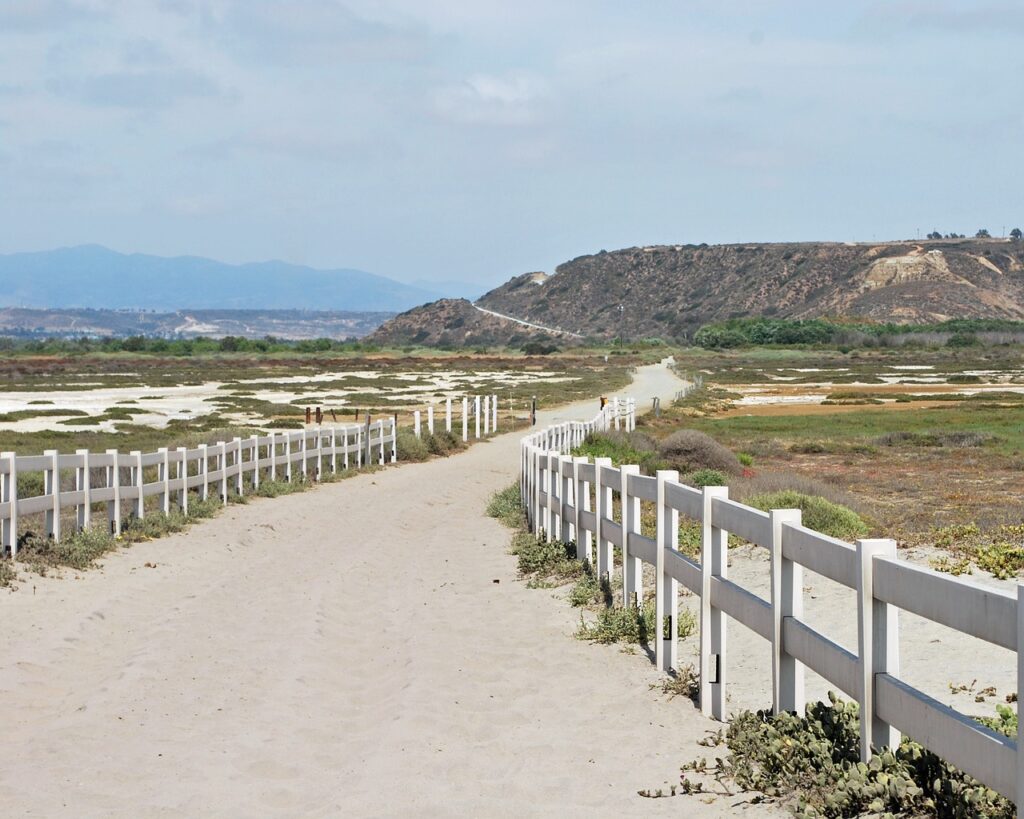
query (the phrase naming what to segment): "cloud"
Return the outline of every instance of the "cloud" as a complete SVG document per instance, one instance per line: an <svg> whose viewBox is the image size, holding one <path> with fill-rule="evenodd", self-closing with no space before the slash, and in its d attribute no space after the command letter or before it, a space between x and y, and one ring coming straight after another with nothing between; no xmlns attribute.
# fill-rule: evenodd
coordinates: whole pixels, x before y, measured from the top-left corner
<svg viewBox="0 0 1024 819"><path fill-rule="evenodd" d="M237 53L262 61L290 61L297 58L303 62L390 61L419 60L426 54L427 37L424 32L409 26L373 21L354 13L346 6L334 0L230 0L220 14L211 16L207 25L215 36Z"/></svg>
<svg viewBox="0 0 1024 819"><path fill-rule="evenodd" d="M70 0L4 0L0 5L0 34L9 33L43 33L70 27L82 22L105 19L107 15L88 5Z"/></svg>
<svg viewBox="0 0 1024 819"><path fill-rule="evenodd" d="M220 86L207 76L187 69L160 68L162 69L122 70L81 77L66 76L52 80L49 84L50 90L57 94L74 98L93 106L138 109L159 109L169 107L186 98L210 98L227 96Z"/></svg>
<svg viewBox="0 0 1024 819"><path fill-rule="evenodd" d="M523 72L502 76L479 74L470 77L461 83L436 89L433 95L433 107L439 117L460 124L522 127L536 124L542 118L545 104L551 94L547 84L541 77Z"/></svg>
<svg viewBox="0 0 1024 819"><path fill-rule="evenodd" d="M873 34L890 33L896 28L902 33L936 31L960 35L971 33L1000 34L1019 37L1024 33L1024 9L1018 4L996 3L977 3L959 6L946 2L906 0L902 2L893 2L874 5L864 15L860 28Z"/></svg>

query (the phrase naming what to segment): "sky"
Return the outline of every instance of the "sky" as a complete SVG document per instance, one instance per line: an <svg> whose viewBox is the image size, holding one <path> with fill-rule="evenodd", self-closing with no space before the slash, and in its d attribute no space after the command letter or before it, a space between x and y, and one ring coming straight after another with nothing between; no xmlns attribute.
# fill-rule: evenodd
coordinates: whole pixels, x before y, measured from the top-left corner
<svg viewBox="0 0 1024 819"><path fill-rule="evenodd" d="M972 234L983 226L995 234L1024 224L1024 2L735 0L615 0L0 0L0 254L95 242L123 252L206 256L234 263L275 258L318 267L354 267L409 281L456 281L488 286L598 250L661 243L912 238L934 229Z"/></svg>

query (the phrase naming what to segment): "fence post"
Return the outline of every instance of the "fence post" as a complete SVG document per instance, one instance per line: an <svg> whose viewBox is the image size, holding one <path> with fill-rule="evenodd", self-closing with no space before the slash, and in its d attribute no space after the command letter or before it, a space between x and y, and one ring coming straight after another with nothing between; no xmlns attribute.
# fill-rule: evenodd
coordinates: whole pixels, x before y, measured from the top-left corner
<svg viewBox="0 0 1024 819"><path fill-rule="evenodd" d="M169 451L167 447L162 447L157 450L160 459L158 466L158 479L161 484L162 488L161 492L158 497L160 509L165 516L169 514L170 510L170 500L169 483L170 479L169 458Z"/></svg>
<svg viewBox="0 0 1024 819"><path fill-rule="evenodd" d="M619 403L618 396L612 397L612 410L614 430L619 432L620 428Z"/></svg>
<svg viewBox="0 0 1024 819"><path fill-rule="evenodd" d="M492 433L496 433L498 429L498 395L492 395L492 423L491 427Z"/></svg>
<svg viewBox="0 0 1024 819"><path fill-rule="evenodd" d="M490 396L483 396L483 430L485 436L490 432Z"/></svg>
<svg viewBox="0 0 1024 819"><path fill-rule="evenodd" d="M860 748L862 761L869 762L873 748L889 747L894 749L899 746L900 734L895 728L877 717L875 706L875 678L877 674L886 673L899 676L898 608L873 598L873 569L875 557L896 558L896 541L891 539L862 539L855 542L859 566L857 590L858 600L858 648L860 671Z"/></svg>
<svg viewBox="0 0 1024 819"><path fill-rule="evenodd" d="M475 439L479 439L481 436L481 422L480 417L481 399L479 395L474 396L475 435Z"/></svg>
<svg viewBox="0 0 1024 819"><path fill-rule="evenodd" d="M330 426L331 445L330 448L331 453L330 458L332 475L337 473L337 426Z"/></svg>
<svg viewBox="0 0 1024 819"><path fill-rule="evenodd" d="M1018 692L1023 691L1024 681L1024 584L1018 583L1017 590L1017 666ZM1016 774L1017 772L1017 794L1016 805L1024 805L1024 742L1020 742L1020 734L1018 733Z"/></svg>
<svg viewBox="0 0 1024 819"><path fill-rule="evenodd" d="M596 554L595 573L599 580L607 576L610 585L613 559L612 545L604 533L604 520L611 520L613 506L612 501L612 486L604 482L602 470L612 468L612 462L610 457L594 458L595 470L595 504L596 508L595 543Z"/></svg>
<svg viewBox="0 0 1024 819"><path fill-rule="evenodd" d="M217 451L217 459L221 478L220 481L220 496L224 505L228 505L227 457L227 449L225 441L216 443Z"/></svg>
<svg viewBox="0 0 1024 819"><path fill-rule="evenodd" d="M91 479L88 449L80 449L75 452L82 460L82 465L76 469L76 490L83 493L82 500L77 509L77 522L79 531L91 528Z"/></svg>
<svg viewBox="0 0 1024 819"><path fill-rule="evenodd" d="M587 463L588 459L584 456L574 456L572 460L572 493L574 509L573 529L575 537L577 559L590 563L590 531L584 535L581 523L581 513L589 510L589 484L581 478L581 466Z"/></svg>
<svg viewBox="0 0 1024 819"><path fill-rule="evenodd" d="M531 507L530 522L530 531L537 535L541 534L541 529L544 525L544 517L541 513L541 492L544 488L544 481L541 469L541 450L538 446L530 444L529 451L529 462L531 491L529 501Z"/></svg>
<svg viewBox="0 0 1024 819"><path fill-rule="evenodd" d="M276 437L277 433L274 431L269 431L269 439L268 452L270 461L269 468L269 480L275 481L277 472L276 466L277 458L277 446Z"/></svg>
<svg viewBox="0 0 1024 819"><path fill-rule="evenodd" d="M17 458L16 453L9 451L0 455L7 463L7 471L1 475L2 481L0 488L0 500L9 504L8 516L2 520L2 543L0 543L0 551L9 547L12 560L17 557L18 539L18 503L17 480Z"/></svg>
<svg viewBox="0 0 1024 819"><path fill-rule="evenodd" d="M180 447L176 450L180 457L180 461L177 466L177 477L181 479L182 484L179 496L179 505L183 514L188 515L188 468L187 449L184 447Z"/></svg>
<svg viewBox="0 0 1024 819"><path fill-rule="evenodd" d="M284 442L284 456L285 480L290 483L292 479L292 439L293 433L289 432L283 432Z"/></svg>
<svg viewBox="0 0 1024 819"><path fill-rule="evenodd" d="M451 433L452 431L452 399L449 395L446 399L445 412L446 410L445 419L445 426L446 432Z"/></svg>
<svg viewBox="0 0 1024 819"><path fill-rule="evenodd" d="M392 463L397 462L397 423L396 418L392 415L391 422L391 459Z"/></svg>
<svg viewBox="0 0 1024 819"><path fill-rule="evenodd" d="M561 482L559 472L560 465L559 461L560 453L554 449L549 449L547 453L548 485L548 507L550 522L548 542L558 542L562 541L561 498Z"/></svg>
<svg viewBox="0 0 1024 819"><path fill-rule="evenodd" d="M135 500L134 512L136 519L141 520L145 517L144 502L144 478L142 462L142 455L141 451L133 451L129 454L134 459L134 463L131 469L131 473L133 478L133 483L137 496Z"/></svg>
<svg viewBox="0 0 1024 819"><path fill-rule="evenodd" d="M308 428L303 427L299 435L300 473L304 482L306 480L308 468Z"/></svg>
<svg viewBox="0 0 1024 819"><path fill-rule="evenodd" d="M384 465L386 461L385 460L384 419L381 419L377 421L379 434L380 452L379 461L380 465Z"/></svg>
<svg viewBox="0 0 1024 819"><path fill-rule="evenodd" d="M640 559L632 556L629 547L629 533L639 533L641 521L641 503L639 498L630 496L628 489L629 476L640 476L640 467L636 465L622 465L619 470L620 476L620 498L622 537L622 590L624 607L634 606L639 607L642 603L642 563ZM609 558L609 572L612 565Z"/></svg>
<svg viewBox="0 0 1024 819"><path fill-rule="evenodd" d="M350 436L350 427L346 426L342 426L343 446L343 467L345 471L348 471L350 467L349 455L350 445L349 434Z"/></svg>
<svg viewBox="0 0 1024 819"><path fill-rule="evenodd" d="M45 511L45 531L55 541L60 541L60 485L59 452L55 450L46 450L43 455L49 459L49 465L44 472L44 494L50 496L51 506Z"/></svg>
<svg viewBox="0 0 1024 819"><path fill-rule="evenodd" d="M112 465L107 468L107 487L113 489L113 499L107 502L108 521L110 533L116 536L121 534L120 483L118 456L118 449L107 449L106 454L112 457Z"/></svg>
<svg viewBox="0 0 1024 819"><path fill-rule="evenodd" d="M577 541L578 534L575 527L578 507L575 491L575 484L574 477L576 468L573 464L572 456L561 455L558 459L560 480L560 512L562 516L562 542L567 543ZM565 504L572 504L575 509L571 518L565 518Z"/></svg>
<svg viewBox="0 0 1024 819"><path fill-rule="evenodd" d="M434 410L433 405L427 405L427 428L429 433L434 434Z"/></svg>
<svg viewBox="0 0 1024 819"><path fill-rule="evenodd" d="M243 480L244 464L243 449L241 437L235 437L232 442L234 450L233 466L235 469L235 491L238 496L244 495L244 484Z"/></svg>
<svg viewBox="0 0 1024 819"><path fill-rule="evenodd" d="M208 446L205 444L198 444L199 453L198 468L199 474L202 478L199 491L200 499L204 501L208 499L208 474Z"/></svg>
<svg viewBox="0 0 1024 819"><path fill-rule="evenodd" d="M260 444L258 435L251 436L252 460L252 488L254 493L258 490L260 483Z"/></svg>
<svg viewBox="0 0 1024 819"><path fill-rule="evenodd" d="M321 481L323 466L323 429L321 425L317 425L315 432L316 447L315 476L316 481Z"/></svg>
<svg viewBox="0 0 1024 819"><path fill-rule="evenodd" d="M365 419L365 446L366 448L364 462L366 466L372 465L372 446L371 423L370 413L367 411Z"/></svg>
<svg viewBox="0 0 1024 819"><path fill-rule="evenodd" d="M782 532L784 524L801 525L801 513L799 509L779 509L770 511L771 535L771 598L773 622L772 657L773 687L773 712L777 714L785 711L802 714L804 709L804 665L784 651L782 628L784 620L788 617L801 618L803 613L802 596L802 567L782 555Z"/></svg>
<svg viewBox="0 0 1024 819"><path fill-rule="evenodd" d="M657 517L656 550L656 598L655 602L656 638L656 666L667 673L678 666L678 581L665 571L665 550L677 550L679 514L677 510L666 503L666 486L669 481L678 482L679 475L677 470L658 470L656 474L657 488L656 513ZM668 621L668 634L664 633L666 617Z"/></svg>
<svg viewBox="0 0 1024 819"><path fill-rule="evenodd" d="M468 397L464 396L462 400L462 433L463 443L468 442Z"/></svg>
<svg viewBox="0 0 1024 819"><path fill-rule="evenodd" d="M356 461L357 468L361 468L363 461L363 450L362 437L363 425L356 425Z"/></svg>
<svg viewBox="0 0 1024 819"><path fill-rule="evenodd" d="M726 647L727 617L723 611L711 605L711 581L713 577L726 578L727 572L728 532L713 525L712 505L715 498L728 498L728 487L705 486L702 491L702 519L701 569L702 575L700 629L700 705L702 713L720 721L726 721Z"/></svg>

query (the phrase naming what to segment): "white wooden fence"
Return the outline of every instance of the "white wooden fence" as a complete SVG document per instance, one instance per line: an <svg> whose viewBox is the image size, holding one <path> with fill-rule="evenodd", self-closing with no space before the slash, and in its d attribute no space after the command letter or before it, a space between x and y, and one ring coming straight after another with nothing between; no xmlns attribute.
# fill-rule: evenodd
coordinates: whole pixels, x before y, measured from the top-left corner
<svg viewBox="0 0 1024 819"><path fill-rule="evenodd" d="M20 517L43 512L45 534L59 541L62 535L61 511L75 508L73 530L91 527L95 504L105 504L107 526L112 534L119 534L125 517L144 518L146 497L157 496L160 512L169 513L173 502L187 513L190 489L204 500L213 492L227 504L230 485L241 496L247 484L254 491L262 480L291 480L295 474L317 481L325 469L334 472L352 467L397 460L396 427L393 417L365 425L326 425L276 432L191 448L161 449L151 453L122 453L113 448L101 454L79 449L74 455L50 451L36 457L6 452L0 453L0 554L17 555ZM19 498L18 476L33 472L43 474L43 495ZM74 488L62 487L61 472L74 474ZM122 473L130 476L123 484Z"/></svg>
<svg viewBox="0 0 1024 819"><path fill-rule="evenodd" d="M727 621L732 618L772 644L772 698L774 711L804 711L804 670L807 666L860 704L861 757L866 761L874 748L899 745L900 731L1017 804L1024 804L1024 753L1017 742L944 705L900 679L897 617L900 609L1017 653L1018 692L1024 684L1024 584L1019 584L1015 595L898 560L894 539L866 539L850 544L802 526L800 510L761 511L729 499L727 487L692 488L679 482L676 471L660 471L653 477L640 475L639 466L612 467L611 459L568 456L590 433L614 426L608 407L591 421L557 424L522 439L522 499L532 531L547 538L576 544L578 559L589 561L599 576L622 572L624 606L642 603L641 564L655 566L656 664L667 672L678 665L676 629L680 585L700 599L700 708L718 721L726 719ZM803 620L802 573L805 568L857 591L858 653L854 654ZM728 532L770 551L770 599L765 599L727 578ZM677 551L679 515L703 524L700 561L692 560ZM654 503L657 524L654 538L641 534L641 502ZM622 550L619 566L615 567L613 546ZM619 498L617 519L613 518L613 495Z"/></svg>
<svg viewBox="0 0 1024 819"><path fill-rule="evenodd" d="M481 431L485 435L498 431L498 395L475 395L461 397L461 416L462 440L467 443L470 438L470 418L474 421L476 439L481 438ZM414 423L413 430L417 438L422 437L425 414L426 430L432 435L442 422L440 418L435 418L435 405L428 405L424 413L418 409L413 412ZM454 408L458 407L459 399L447 397L444 404L444 430L450 434L453 430Z"/></svg>

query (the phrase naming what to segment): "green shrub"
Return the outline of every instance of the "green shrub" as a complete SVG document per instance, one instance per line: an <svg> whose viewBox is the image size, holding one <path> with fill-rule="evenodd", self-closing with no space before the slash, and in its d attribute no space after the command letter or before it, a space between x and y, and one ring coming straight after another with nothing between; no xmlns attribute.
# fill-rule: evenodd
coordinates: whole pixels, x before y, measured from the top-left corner
<svg viewBox="0 0 1024 819"><path fill-rule="evenodd" d="M0 557L0 588L7 587L17 579L17 573L13 566L13 561L6 558Z"/></svg>
<svg viewBox="0 0 1024 819"><path fill-rule="evenodd" d="M699 488L707 486L724 486L728 484L728 478L721 471L714 469L700 469L685 477L685 482L690 485Z"/></svg>
<svg viewBox="0 0 1024 819"><path fill-rule="evenodd" d="M576 582L569 593L568 600L573 607L582 607L597 603L605 598L605 585L590 572L585 572Z"/></svg>
<svg viewBox="0 0 1024 819"><path fill-rule="evenodd" d="M308 482L299 480L297 476L294 476L292 481L278 480L263 480L254 494L260 497L272 498L304 491L311 487ZM193 514L193 504L190 503L190 514Z"/></svg>
<svg viewBox="0 0 1024 819"><path fill-rule="evenodd" d="M621 642L644 645L656 638L655 625L655 609L652 604L638 607L610 607L599 610L595 624L586 624L581 617L581 623L576 635L578 639L601 643L617 643ZM680 608L677 626L677 636L683 638L692 634L696 624L694 616L686 609Z"/></svg>
<svg viewBox="0 0 1024 819"><path fill-rule="evenodd" d="M396 446L399 461L412 462L419 462L427 460L431 454L429 446L423 439L416 436L412 430L400 429L397 432L397 441Z"/></svg>
<svg viewBox="0 0 1024 819"><path fill-rule="evenodd" d="M741 465L745 467L749 467L753 466L754 461L754 457L752 454L745 452L737 453L737 458Z"/></svg>
<svg viewBox="0 0 1024 819"><path fill-rule="evenodd" d="M538 579L567 581L583 574L583 564L575 558L575 545L552 542L546 542L523 530L514 537L511 552L518 557L518 568L521 575L532 576L534 580Z"/></svg>
<svg viewBox="0 0 1024 819"><path fill-rule="evenodd" d="M978 337L972 333L958 332L952 334L946 342L946 347L958 348L978 346L981 343Z"/></svg>
<svg viewBox="0 0 1024 819"><path fill-rule="evenodd" d="M820 702L808 706L804 718L788 712L774 716L768 711L743 711L734 715L724 737L729 753L710 770L703 761L689 764L683 770L712 774L717 778L729 778L745 791L758 792L789 803L799 817L934 816L961 819L984 817L1007 819L1015 815L1012 803L905 737L897 749L883 749L866 764L859 759L858 703L842 701L830 692L828 705ZM1016 736L1016 720L1008 706L997 706L997 717L981 721L1009 736ZM684 778L682 790L692 792L702 790Z"/></svg>
<svg viewBox="0 0 1024 819"><path fill-rule="evenodd" d="M659 455L665 460L671 469L675 469L682 473L688 473L703 469L711 469L736 476L742 472L742 467L739 461L731 451L708 435L697 430L683 429L671 434L661 441L658 448Z"/></svg>
<svg viewBox="0 0 1024 819"><path fill-rule="evenodd" d="M792 490L785 490L777 492L753 496L745 502L749 505L764 511L775 509L796 508L802 510L802 524L823 534L849 541L865 536L869 530L868 526L856 512L844 506L829 501L822 497L803 494Z"/></svg>
<svg viewBox="0 0 1024 819"><path fill-rule="evenodd" d="M27 563L40 570L48 566L64 566L80 570L92 567L101 556L117 548L118 541L102 527L98 526L68 535L59 541L32 535L26 537L19 547L18 556L19 561Z"/></svg>
<svg viewBox="0 0 1024 819"><path fill-rule="evenodd" d="M583 443L573 451L573 455L592 457L606 457L611 458L613 465L617 467L623 464L638 464L643 472L651 474L663 466L658 455L656 443L646 434L634 431L629 433L621 432L591 433Z"/></svg>
<svg viewBox="0 0 1024 819"><path fill-rule="evenodd" d="M511 528L519 527L524 523L521 499L520 487L518 483L514 483L504 489L494 493L491 497L486 508L486 515L499 519L505 525Z"/></svg>

